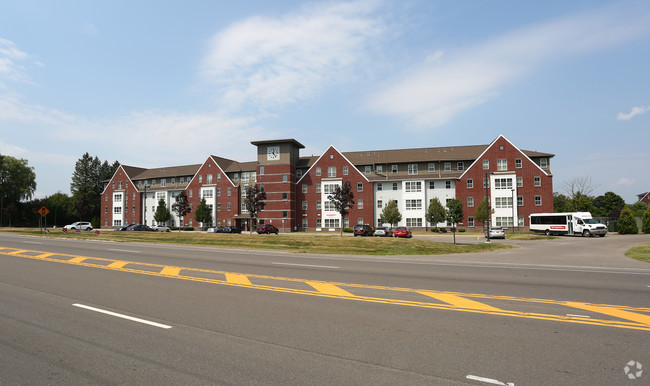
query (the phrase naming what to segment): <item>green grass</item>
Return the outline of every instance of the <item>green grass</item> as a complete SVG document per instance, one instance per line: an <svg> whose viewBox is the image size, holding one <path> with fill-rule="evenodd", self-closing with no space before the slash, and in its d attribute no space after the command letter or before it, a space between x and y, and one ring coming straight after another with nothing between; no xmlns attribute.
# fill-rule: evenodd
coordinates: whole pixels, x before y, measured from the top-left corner
<svg viewBox="0 0 650 386"><path fill-rule="evenodd" d="M626 253L626 255L637 260L650 263L650 243L644 243L635 246L629 249Z"/></svg>
<svg viewBox="0 0 650 386"><path fill-rule="evenodd" d="M230 234L210 234L203 232L171 232L167 233L149 232L116 232L111 230L103 231L97 236L92 232L87 232L63 234L59 228L42 237L113 241L118 242L136 242L181 244L236 248L279 250L302 253L368 255L431 255L480 252L512 248L512 246L496 243L454 244L450 242L436 242L414 238L410 239L380 238L331 235L291 234L284 235ZM37 236L41 235L40 230L14 229L4 231Z"/></svg>

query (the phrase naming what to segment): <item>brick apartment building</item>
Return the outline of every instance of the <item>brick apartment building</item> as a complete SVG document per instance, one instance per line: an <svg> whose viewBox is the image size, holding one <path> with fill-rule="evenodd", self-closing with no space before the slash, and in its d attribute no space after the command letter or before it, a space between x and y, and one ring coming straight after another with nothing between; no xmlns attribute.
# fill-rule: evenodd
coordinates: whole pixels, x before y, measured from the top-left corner
<svg viewBox="0 0 650 386"><path fill-rule="evenodd" d="M246 187L257 185L267 193L266 207L259 214L259 223L272 223L283 232L310 230L327 230L363 224L377 226L383 207L392 200L396 201L403 218L400 224L415 228L446 225L427 223L425 216L430 200L437 197L443 205L450 199L457 198L462 200L465 220L461 226L471 228L484 226L474 220L475 208L488 195L493 209L492 225L528 227L528 214L553 211L553 192L550 159L555 155L535 151L521 150L500 134L492 143L485 145L342 152L331 146L320 156L299 156L303 145L294 139L282 139L250 142L257 148L257 161L241 162L211 155L201 164L149 169L121 165L105 186L102 197L101 227L110 228L132 223L156 224L153 218L160 199L170 208L179 193L184 190L193 209L204 197L212 213L213 224L198 224L191 212L183 221L186 226L234 225L246 228L251 218L243 204ZM355 204L346 218L342 220L327 198L334 188L344 182L350 182L355 196ZM183 225L173 213L172 218L166 225L174 226Z"/></svg>

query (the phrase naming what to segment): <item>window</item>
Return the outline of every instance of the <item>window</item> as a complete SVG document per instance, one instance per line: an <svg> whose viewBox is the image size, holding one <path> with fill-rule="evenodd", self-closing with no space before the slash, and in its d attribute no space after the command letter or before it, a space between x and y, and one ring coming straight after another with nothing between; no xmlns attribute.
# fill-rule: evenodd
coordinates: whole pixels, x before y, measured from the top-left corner
<svg viewBox="0 0 650 386"><path fill-rule="evenodd" d="M308 228L308 220L307 218L303 218L302 221L302 228Z"/></svg>
<svg viewBox="0 0 650 386"><path fill-rule="evenodd" d="M287 201L288 199L288 194L287 192L283 192L282 195L282 199L283 201Z"/></svg>
<svg viewBox="0 0 650 386"><path fill-rule="evenodd" d="M422 209L422 200L420 199L413 199L411 200L407 199L406 202L406 210L417 210Z"/></svg>
<svg viewBox="0 0 650 386"><path fill-rule="evenodd" d="M398 183L394 182L393 184L392 182L392 190L396 191L397 189L398 191Z"/></svg>
<svg viewBox="0 0 650 386"><path fill-rule="evenodd" d="M421 187L421 181L406 181L405 184L405 191L408 192L421 192L422 188Z"/></svg>
<svg viewBox="0 0 650 386"><path fill-rule="evenodd" d="M363 192L363 184L362 182L358 182L357 185L357 191L359 192Z"/></svg>
<svg viewBox="0 0 650 386"><path fill-rule="evenodd" d="M512 197L495 197L495 207L499 209L502 208L512 208L513 202L513 201Z"/></svg>
<svg viewBox="0 0 650 386"><path fill-rule="evenodd" d="M364 223L364 222L363 218L358 218L357 223L359 225L363 225Z"/></svg>
<svg viewBox="0 0 650 386"><path fill-rule="evenodd" d="M202 197L206 199L212 199L214 194L213 190L209 189L207 189L202 191ZM160 198L164 198L164 194L158 197ZM242 190L242 191L245 196L245 190Z"/></svg>
<svg viewBox="0 0 650 386"><path fill-rule="evenodd" d="M496 226L503 226L512 227L513 225L513 218L511 217L496 217Z"/></svg>
<svg viewBox="0 0 650 386"><path fill-rule="evenodd" d="M463 171L464 169L464 162L457 162L457 171Z"/></svg>
<svg viewBox="0 0 650 386"><path fill-rule="evenodd" d="M534 186L536 187L540 187L541 185L541 177L539 176L535 176L534 179Z"/></svg>
<svg viewBox="0 0 650 386"><path fill-rule="evenodd" d="M230 187L228 187L227 190L227 196L230 197L232 192Z"/></svg>
<svg viewBox="0 0 650 386"><path fill-rule="evenodd" d="M316 176L321 176L321 169L320 167L316 167Z"/></svg>
<svg viewBox="0 0 650 386"><path fill-rule="evenodd" d="M515 159L515 168L522 168L522 159L518 158L519 159Z"/></svg>
<svg viewBox="0 0 650 386"><path fill-rule="evenodd" d="M114 207L113 210L113 214L117 215L121 215L122 213L122 207Z"/></svg>
<svg viewBox="0 0 650 386"><path fill-rule="evenodd" d="M132 206L132 213L135 213L136 211L135 206Z"/></svg>
<svg viewBox="0 0 650 386"><path fill-rule="evenodd" d="M114 202L122 202L122 194L115 194L114 197Z"/></svg>
<svg viewBox="0 0 650 386"><path fill-rule="evenodd" d="M248 211L246 207L246 205L243 201L241 204L241 213L248 213Z"/></svg>
<svg viewBox="0 0 650 386"><path fill-rule="evenodd" d="M524 224L524 216L518 216L518 226L522 226L523 228Z"/></svg>
<svg viewBox="0 0 650 386"><path fill-rule="evenodd" d="M193 191L191 188L189 191L189 198L192 198L193 196Z"/></svg>
<svg viewBox="0 0 650 386"><path fill-rule="evenodd" d="M540 158L540 167L545 168L549 167L548 166L548 159L546 158Z"/></svg>
<svg viewBox="0 0 650 386"><path fill-rule="evenodd" d="M428 163L428 172L435 172L435 163Z"/></svg>
<svg viewBox="0 0 650 386"><path fill-rule="evenodd" d="M517 186L518 188L523 187L523 177L517 177Z"/></svg>
<svg viewBox="0 0 650 386"><path fill-rule="evenodd" d="M497 171L507 171L508 167L507 166L507 159L497 159Z"/></svg>
<svg viewBox="0 0 650 386"><path fill-rule="evenodd" d="M445 183L446 189L450 189L452 188L451 183L451 181L447 180L449 181L445 181Z"/></svg>
<svg viewBox="0 0 650 386"><path fill-rule="evenodd" d="M336 184L323 184L324 194L330 194L334 193L335 190L338 185Z"/></svg>
<svg viewBox="0 0 650 386"><path fill-rule="evenodd" d="M336 209L334 203L334 202L328 200L324 202L324 211L336 211Z"/></svg>
<svg viewBox="0 0 650 386"><path fill-rule="evenodd" d="M370 174L371 172L371 166L365 166L365 174Z"/></svg>
<svg viewBox="0 0 650 386"><path fill-rule="evenodd" d="M264 175L265 174L264 167L265 166L260 166L259 169L259 173L260 175Z"/></svg>
<svg viewBox="0 0 650 386"><path fill-rule="evenodd" d="M542 197L538 195L537 194L534 198L535 206L541 206L542 204Z"/></svg>
<svg viewBox="0 0 650 386"><path fill-rule="evenodd" d="M179 181L180 183L184 183L184 177L180 177Z"/></svg>
<svg viewBox="0 0 650 386"><path fill-rule="evenodd" d="M445 162L444 165L444 171L449 172L447 171L451 171L451 162Z"/></svg>
<svg viewBox="0 0 650 386"><path fill-rule="evenodd" d="M166 180L167 179L163 178L161 180L161 186L164 187L166 186Z"/></svg>
<svg viewBox="0 0 650 386"><path fill-rule="evenodd" d="M283 174L282 177L282 182L284 183L288 182L288 176L287 174Z"/></svg>
<svg viewBox="0 0 650 386"><path fill-rule="evenodd" d="M467 188L469 189L473 189L473 179L467 179Z"/></svg>
<svg viewBox="0 0 650 386"><path fill-rule="evenodd" d="M348 228L350 227L349 224L349 218L345 218L344 221L344 228Z"/></svg>
<svg viewBox="0 0 650 386"><path fill-rule="evenodd" d="M306 193L308 192L308 188L307 184L302 184L302 193Z"/></svg>
<svg viewBox="0 0 650 386"><path fill-rule="evenodd" d="M325 227L328 228L338 228L340 223L339 219L325 219Z"/></svg>
<svg viewBox="0 0 650 386"><path fill-rule="evenodd" d="M364 204L363 200L357 200L357 209L363 209L364 205Z"/></svg>
<svg viewBox="0 0 650 386"><path fill-rule="evenodd" d="M237 173L234 173L233 178L234 180L238 180L239 178L239 173L235 172Z"/></svg>
<svg viewBox="0 0 650 386"><path fill-rule="evenodd" d="M122 183L120 180L118 183L118 189L122 189Z"/></svg>
<svg viewBox="0 0 650 386"><path fill-rule="evenodd" d="M221 203L217 203L217 211L221 211Z"/></svg>
<svg viewBox="0 0 650 386"><path fill-rule="evenodd" d="M473 207L474 205L474 198L472 197L468 197L467 200L467 206L469 207Z"/></svg>
<svg viewBox="0 0 650 386"><path fill-rule="evenodd" d="M321 193L321 184L317 184L316 187L316 193Z"/></svg>
<svg viewBox="0 0 650 386"><path fill-rule="evenodd" d="M349 169L347 165L342 167L342 171L343 175L348 175L349 171Z"/></svg>
<svg viewBox="0 0 650 386"><path fill-rule="evenodd" d="M217 197L220 197L221 195L221 189L219 188L218 187L216 191L217 193Z"/></svg>
<svg viewBox="0 0 650 386"><path fill-rule="evenodd" d="M317 201L316 202L316 208L319 212L321 209L321 201L319 200Z"/></svg>
<svg viewBox="0 0 650 386"><path fill-rule="evenodd" d="M260 184L260 190L261 192L265 192L265 188L264 184Z"/></svg>
<svg viewBox="0 0 650 386"><path fill-rule="evenodd" d="M198 175L198 182L201 183L203 182L203 178L202 175Z"/></svg>
<svg viewBox="0 0 650 386"><path fill-rule="evenodd" d="M524 201L523 196L517 196L517 206L524 206Z"/></svg>
<svg viewBox="0 0 650 386"><path fill-rule="evenodd" d="M231 205L232 207L231 203L227 203L227 211L231 211Z"/></svg>
<svg viewBox="0 0 650 386"><path fill-rule="evenodd" d="M246 190L247 189L243 188L239 191L241 192L241 197L244 198L246 197Z"/></svg>
<svg viewBox="0 0 650 386"><path fill-rule="evenodd" d="M483 170L489 170L489 160L483 160L482 162L482 166Z"/></svg>
<svg viewBox="0 0 650 386"><path fill-rule="evenodd" d="M377 191L382 191L383 189L383 183L377 183Z"/></svg>
<svg viewBox="0 0 650 386"><path fill-rule="evenodd" d="M409 227L422 227L423 221L422 223L422 218L406 218L406 226Z"/></svg>
<svg viewBox="0 0 650 386"><path fill-rule="evenodd" d="M474 227L475 225L474 221L474 217L470 216L469 218L468 216L468 227Z"/></svg>
<svg viewBox="0 0 650 386"><path fill-rule="evenodd" d="M287 211L283 211L282 214L282 216L285 220L288 216L288 212Z"/></svg>
<svg viewBox="0 0 650 386"><path fill-rule="evenodd" d="M408 174L411 175L417 175L418 173L418 165L416 164L408 164Z"/></svg>
<svg viewBox="0 0 650 386"><path fill-rule="evenodd" d="M429 189L435 189L435 185L434 181L429 181Z"/></svg>
<svg viewBox="0 0 650 386"><path fill-rule="evenodd" d="M392 166L392 173L398 173L398 165L394 164Z"/></svg>
<svg viewBox="0 0 650 386"><path fill-rule="evenodd" d="M241 182L245 184L249 182L250 180L250 173L248 172L242 172L241 175ZM211 183L211 175L208 175L208 183Z"/></svg>
<svg viewBox="0 0 650 386"><path fill-rule="evenodd" d="M319 217L316 221L316 226L317 228L321 228L322 221Z"/></svg>
<svg viewBox="0 0 650 386"><path fill-rule="evenodd" d="M333 178L336 177L336 167L332 166L328 167L328 176L329 178Z"/></svg>
<svg viewBox="0 0 650 386"><path fill-rule="evenodd" d="M382 174L383 172L383 165L376 165L376 173L378 174Z"/></svg>
<svg viewBox="0 0 650 386"><path fill-rule="evenodd" d="M495 185L495 189L512 189L512 179L508 178L496 178L494 181Z"/></svg>
<svg viewBox="0 0 650 386"><path fill-rule="evenodd" d="M303 201L302 204L302 210L304 211L308 209L308 203L307 201Z"/></svg>
<svg viewBox="0 0 650 386"><path fill-rule="evenodd" d="M221 180L221 173L217 173L217 182L220 182Z"/></svg>
<svg viewBox="0 0 650 386"><path fill-rule="evenodd" d="M112 182L112 189L115 189L115 182Z"/></svg>
<svg viewBox="0 0 650 386"><path fill-rule="evenodd" d="M382 200L378 200L377 203L377 207L378 209L382 209L383 207L383 202Z"/></svg>

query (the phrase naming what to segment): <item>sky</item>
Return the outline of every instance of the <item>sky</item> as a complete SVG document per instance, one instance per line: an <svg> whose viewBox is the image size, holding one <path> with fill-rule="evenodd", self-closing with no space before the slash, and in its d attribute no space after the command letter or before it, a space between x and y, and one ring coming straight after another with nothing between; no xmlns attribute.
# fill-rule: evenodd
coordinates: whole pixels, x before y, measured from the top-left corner
<svg viewBox="0 0 650 386"><path fill-rule="evenodd" d="M60 192L68 194L75 163L86 153L112 163L149 168L203 163L210 154L247 162L257 158L251 141L294 138L306 146L300 155L319 155L332 144L340 151L350 151L488 144L501 134L521 149L552 153L553 191L564 192L563 186L574 178L591 177L595 196L611 190L633 204L637 195L650 189L650 1L369 0L349 1L65 1L0 1L0 154L26 159L36 172L36 199Z"/></svg>

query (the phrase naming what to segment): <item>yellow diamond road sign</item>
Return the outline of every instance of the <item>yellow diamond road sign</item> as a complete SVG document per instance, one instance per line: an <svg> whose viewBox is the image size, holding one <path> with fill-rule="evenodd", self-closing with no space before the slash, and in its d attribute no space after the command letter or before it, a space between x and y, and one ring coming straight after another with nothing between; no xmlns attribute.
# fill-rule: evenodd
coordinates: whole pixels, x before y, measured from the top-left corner
<svg viewBox="0 0 650 386"><path fill-rule="evenodd" d="M38 213L42 215L44 218L49 212L49 210L44 206L42 207L38 210Z"/></svg>

